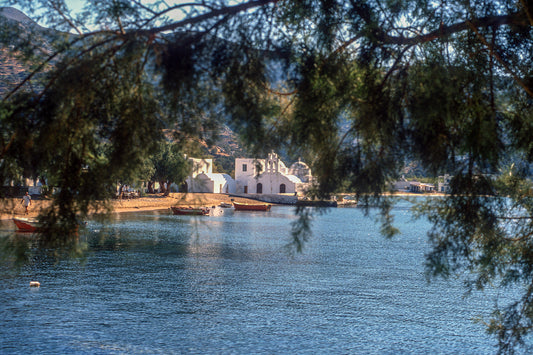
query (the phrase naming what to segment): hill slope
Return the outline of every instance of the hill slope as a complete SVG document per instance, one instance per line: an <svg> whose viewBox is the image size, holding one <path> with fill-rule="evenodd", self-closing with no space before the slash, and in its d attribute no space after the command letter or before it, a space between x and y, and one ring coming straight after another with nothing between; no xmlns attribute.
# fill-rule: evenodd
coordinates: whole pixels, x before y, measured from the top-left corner
<svg viewBox="0 0 533 355"><path fill-rule="evenodd" d="M0 7L0 100L24 80L31 72L31 67L39 64L38 59L32 60L24 60L23 56L28 50L32 50L37 56L33 58L45 58L52 52L50 41L55 31L42 27L22 12L12 7ZM209 146L204 142L200 142L204 149L204 154L213 157L220 172L232 173L235 157L241 157L245 154L234 132L224 124L221 132L219 132L218 139L213 146ZM30 83L25 84L24 89L32 91L40 88L37 77Z"/></svg>
<svg viewBox="0 0 533 355"><path fill-rule="evenodd" d="M31 54L33 58L40 58L48 56L51 51L50 41L51 35L54 31L47 29L39 25L19 10L9 7L2 7L0 10L0 97L2 98L25 78L30 72L30 68L37 63L33 60L23 59ZM29 84L26 89L31 90L32 88ZM33 85L37 85L34 80Z"/></svg>

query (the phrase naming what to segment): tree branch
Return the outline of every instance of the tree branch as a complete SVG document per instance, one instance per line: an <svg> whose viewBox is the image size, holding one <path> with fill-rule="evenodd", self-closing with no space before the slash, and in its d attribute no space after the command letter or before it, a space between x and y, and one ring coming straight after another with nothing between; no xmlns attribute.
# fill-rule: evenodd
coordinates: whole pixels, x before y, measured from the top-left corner
<svg viewBox="0 0 533 355"><path fill-rule="evenodd" d="M63 19L80 35L82 35L82 32L62 10L54 3L52 1L51 5L54 10L56 10Z"/></svg>
<svg viewBox="0 0 533 355"><path fill-rule="evenodd" d="M225 15L234 15L241 12L254 8L262 7L269 4L274 4L281 0L256 0L234 6L216 9L208 13L204 14L191 18L186 19L163 26L147 30L141 31L137 31L136 34L141 35L146 35L157 34L162 32L171 31L176 29L182 27L193 24L196 24L209 19L220 16Z"/></svg>
<svg viewBox="0 0 533 355"><path fill-rule="evenodd" d="M533 25L533 14L532 14L528 5L526 2L526 0L520 0L520 2L522 5L531 25L532 27Z"/></svg>
<svg viewBox="0 0 533 355"><path fill-rule="evenodd" d="M442 26L435 30L426 34L412 37L396 36L391 36L383 32L377 34L383 44L408 45L416 45L432 41L439 38L448 36L452 34L464 31L473 27L478 28L476 29L491 27L493 26L498 27L507 25L511 25L525 27L532 27L527 17L522 13L513 13L515 14L496 16L490 16L477 19L469 20L447 26Z"/></svg>
<svg viewBox="0 0 533 355"><path fill-rule="evenodd" d="M181 8L189 6L191 7L196 6L200 6L205 7L211 10L212 11L214 11L214 9L206 4L186 3L182 3L184 4L180 4L172 6L171 6L164 10L159 12L149 11L154 15L150 18L146 19L142 25L139 27L142 28L146 26L153 21L158 18L169 12L180 9Z"/></svg>
<svg viewBox="0 0 533 355"><path fill-rule="evenodd" d="M476 28L472 23L471 27L474 32L481 42L489 49L490 57L496 59L505 69L509 73L510 73L513 78L526 92L529 96L533 97L533 90L527 86L519 76L513 72L509 66L504 61L501 57L496 51L493 45L489 44L485 37L480 33L477 27Z"/></svg>

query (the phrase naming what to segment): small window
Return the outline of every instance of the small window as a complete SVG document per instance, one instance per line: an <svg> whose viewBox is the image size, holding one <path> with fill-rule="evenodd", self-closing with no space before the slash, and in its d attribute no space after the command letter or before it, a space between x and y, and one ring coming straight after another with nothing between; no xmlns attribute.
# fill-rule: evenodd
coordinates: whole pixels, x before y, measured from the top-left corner
<svg viewBox="0 0 533 355"><path fill-rule="evenodd" d="M247 164L243 164L242 167L242 171L245 172L247 171Z"/></svg>
<svg viewBox="0 0 533 355"><path fill-rule="evenodd" d="M258 194L262 194L263 190L263 188L262 183L258 183L257 186L257 192Z"/></svg>

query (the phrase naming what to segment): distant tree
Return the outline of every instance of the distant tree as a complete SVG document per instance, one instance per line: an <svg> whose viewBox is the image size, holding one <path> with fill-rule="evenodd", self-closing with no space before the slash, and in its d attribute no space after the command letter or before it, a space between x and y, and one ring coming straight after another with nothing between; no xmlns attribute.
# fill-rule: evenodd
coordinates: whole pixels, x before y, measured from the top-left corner
<svg viewBox="0 0 533 355"><path fill-rule="evenodd" d="M404 1L256 0L237 2L219 0L184 3L129 1L88 1L84 13L71 14L65 1L8 0L21 8L35 10L42 22L64 32L50 43L49 56L35 63L35 74L46 72L46 76L29 75L19 88L6 95L0 108L0 162L3 178L21 169L26 174L47 174L60 190L52 216L69 221L94 201L105 197L103 186L119 178L136 175L142 159L152 153L162 139L162 128L174 130L177 143L192 136L210 141L219 124L227 122L244 139L253 154L282 148L312 164L313 174L318 180L316 194L323 198L340 186L355 192L362 204L381 206L382 230L389 237L396 233L390 213L391 200L380 196L399 175L406 160L418 160L425 171L434 176L446 172L453 176L450 196L419 206L418 212L434 224L429 236L433 249L428 258L428 272L437 276L465 272L472 277L471 286L481 288L492 282L522 287L521 298L511 307L497 311L488 329L498 336L501 352L512 352L533 326L533 202L528 174L533 157L531 138L533 131L533 3L528 0L408 0ZM307 238L309 214L303 211L294 235L296 245ZM15 49L24 49L24 54L44 55L30 50L31 42L16 43L16 36L1 36ZM517 164L501 175L510 153L517 158Z"/></svg>
<svg viewBox="0 0 533 355"><path fill-rule="evenodd" d="M173 143L167 142L162 142L157 153L152 158L154 170L150 180L159 182L160 192L167 196L170 194L170 185L173 183L182 184L190 173L192 167L189 165L186 157L179 146Z"/></svg>
<svg viewBox="0 0 533 355"><path fill-rule="evenodd" d="M235 157L231 156L216 156L214 159L214 167L217 173L225 173L229 175L234 175Z"/></svg>

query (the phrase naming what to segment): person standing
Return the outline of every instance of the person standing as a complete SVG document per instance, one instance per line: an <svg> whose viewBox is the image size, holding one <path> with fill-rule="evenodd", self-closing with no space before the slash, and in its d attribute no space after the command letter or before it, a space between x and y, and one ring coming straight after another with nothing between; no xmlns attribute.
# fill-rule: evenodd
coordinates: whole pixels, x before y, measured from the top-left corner
<svg viewBox="0 0 533 355"><path fill-rule="evenodd" d="M29 192L26 191L26 192L21 201L21 203L25 208L25 214L28 214L28 209L31 204L31 195L30 197Z"/></svg>

